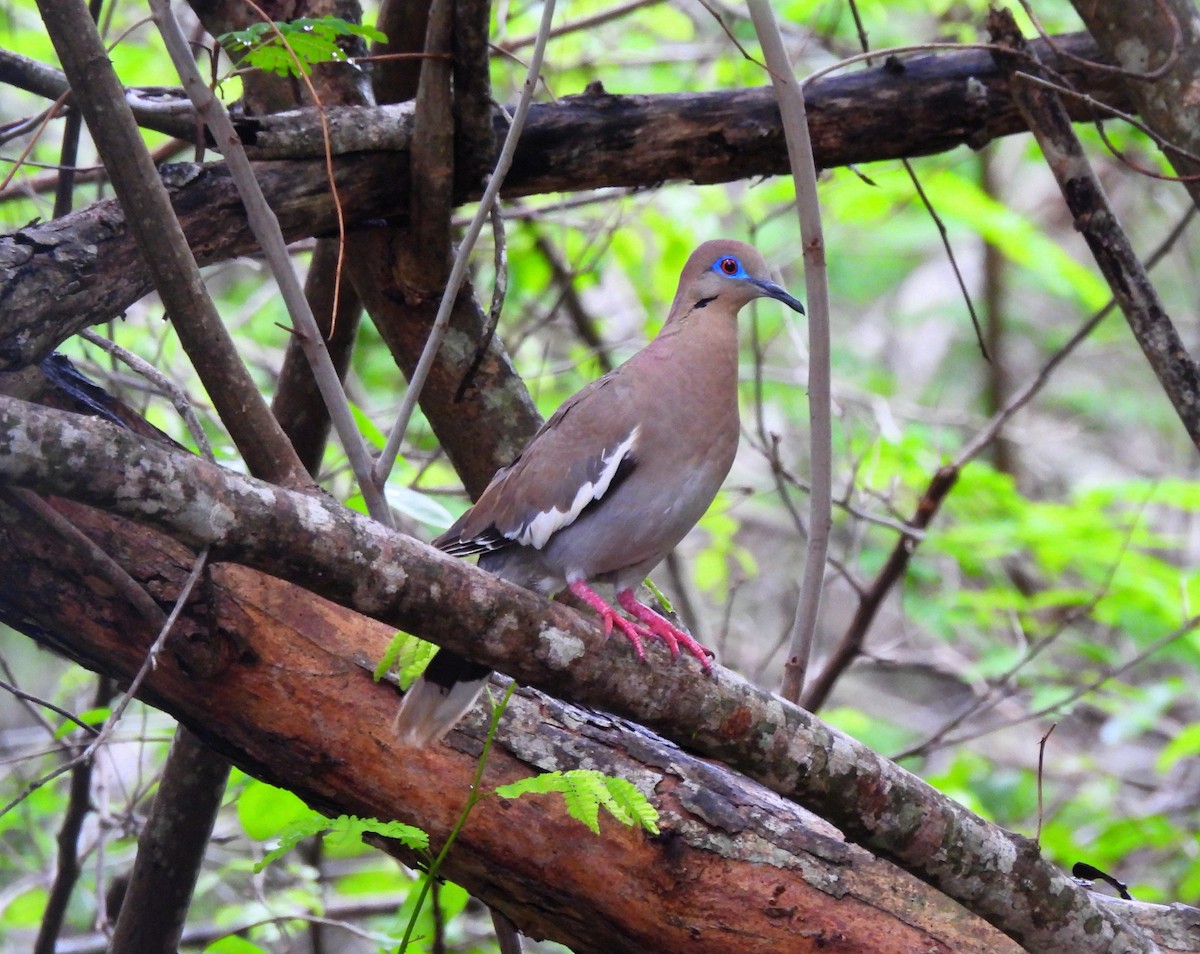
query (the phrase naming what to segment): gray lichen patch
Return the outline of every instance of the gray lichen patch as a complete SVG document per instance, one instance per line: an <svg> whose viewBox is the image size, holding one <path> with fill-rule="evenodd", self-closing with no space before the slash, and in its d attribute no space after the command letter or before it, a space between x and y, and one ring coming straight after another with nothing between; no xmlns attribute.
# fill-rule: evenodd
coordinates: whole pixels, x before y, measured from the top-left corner
<svg viewBox="0 0 1200 954"><path fill-rule="evenodd" d="M574 635L555 626L547 626L542 629L540 634L544 646L542 655L556 668L564 668L585 655L586 649L584 642Z"/></svg>

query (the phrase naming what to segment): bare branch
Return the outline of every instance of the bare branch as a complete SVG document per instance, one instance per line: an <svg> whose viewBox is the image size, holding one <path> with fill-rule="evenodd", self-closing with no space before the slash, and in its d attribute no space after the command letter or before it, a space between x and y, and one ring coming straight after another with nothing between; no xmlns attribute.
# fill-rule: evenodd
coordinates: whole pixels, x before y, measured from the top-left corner
<svg viewBox="0 0 1200 954"><path fill-rule="evenodd" d="M365 445L355 423L339 375L325 346L320 330L291 263L276 217L267 203L248 159L241 148L228 113L204 83L194 62L186 39L166 0L150 0L155 21L166 47L190 97L217 140L226 144L226 159L244 203L248 222L263 250L291 317L297 326L297 334L333 424L352 467L369 510L376 519L390 521L390 514L386 502L370 480L370 462ZM273 431L286 441L286 437L272 416ZM302 468L289 441L288 447L297 466Z"/></svg>
<svg viewBox="0 0 1200 954"><path fill-rule="evenodd" d="M108 169L117 195L129 210L127 220L182 343L203 381L223 422L253 473L301 486L308 482L306 474L244 367L207 291L164 187L154 169L98 33L85 6L42 1L38 7L72 85L73 94Z"/></svg>
<svg viewBox="0 0 1200 954"><path fill-rule="evenodd" d="M544 4L541 24L521 96L495 166L488 181L476 212L461 242L425 346L410 379L409 387L388 439L387 444L376 465L375 478L381 485L392 469L408 424L435 358L447 331L453 307L466 276L470 253L498 197L514 157L529 111L540 74L546 42L555 7L554 0L549 0Z"/></svg>
<svg viewBox="0 0 1200 954"><path fill-rule="evenodd" d="M1030 51L1010 14L994 11L989 18L989 30L1009 49L1022 56L1021 62L1010 54L997 54L998 62L1009 71L1015 101L1037 139L1080 231L1092 252L1137 340L1193 443L1200 449L1200 367L1190 356L1124 232L1071 127L1071 120L1059 97L1040 85L1024 82L1021 70L1038 71L1027 64Z"/></svg>
<svg viewBox="0 0 1200 954"><path fill-rule="evenodd" d="M684 665L648 667L631 664L626 647L602 642L595 622L425 546L322 498L294 493L165 450L106 424L0 397L0 478L146 521L190 546L209 545L218 559L234 559L430 640L522 681L638 720L818 811L855 841L895 861L993 923L1032 951L1154 951L1154 946L1040 856L1030 843L987 823L880 756L800 709L717 667L711 679ZM42 457L17 451L38 446Z"/></svg>

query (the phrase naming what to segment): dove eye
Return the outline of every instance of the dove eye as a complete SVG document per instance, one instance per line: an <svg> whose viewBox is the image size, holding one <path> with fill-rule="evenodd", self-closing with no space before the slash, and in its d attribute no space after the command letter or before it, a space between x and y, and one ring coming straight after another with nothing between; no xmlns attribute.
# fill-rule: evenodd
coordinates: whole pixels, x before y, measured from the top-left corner
<svg viewBox="0 0 1200 954"><path fill-rule="evenodd" d="M719 264L719 268L724 274L732 276L737 274L741 269L739 262L734 258L729 257L721 260Z"/></svg>

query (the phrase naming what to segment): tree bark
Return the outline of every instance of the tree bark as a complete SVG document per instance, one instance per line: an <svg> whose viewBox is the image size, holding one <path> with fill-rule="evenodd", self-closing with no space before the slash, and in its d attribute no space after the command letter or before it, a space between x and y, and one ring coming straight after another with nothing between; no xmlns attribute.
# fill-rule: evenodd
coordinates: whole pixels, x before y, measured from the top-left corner
<svg viewBox="0 0 1200 954"><path fill-rule="evenodd" d="M1192 359L1136 253L1085 154L1058 93L1032 81L1045 79L1036 58L1027 59L1028 48L1010 11L995 10L988 18L990 36L1006 52L996 52L997 62L1009 72L1014 97L1038 143L1074 219L1143 353L1194 445L1200 450L1200 366Z"/></svg>
<svg viewBox="0 0 1200 954"><path fill-rule="evenodd" d="M1124 79L1129 97L1145 123L1175 148L1164 147L1163 154L1181 176L1196 176L1200 171L1200 124L1194 107L1197 79L1200 75L1200 15L1193 0L1164 0L1151 4L1131 4L1115 0L1072 0L1073 6L1094 37L1105 59L1129 72ZM1193 178L1183 182L1195 202L1200 203L1200 183Z"/></svg>
<svg viewBox="0 0 1200 954"><path fill-rule="evenodd" d="M833 822L852 840L893 861L981 915L1031 951L1153 951L1152 943L1043 858L1031 842L987 824L898 767L812 716L718 667L710 679L685 663L665 666L665 650L650 655L659 665L633 665L624 646L602 642L595 622L381 526L335 503L273 487L148 443L108 425L6 398L0 400L0 480L77 500L144 522L190 546L208 545L215 560L233 559L423 637L543 689L635 719L701 755L718 760ZM197 644L209 666L188 662L187 673L216 673L256 654L219 633ZM329 692L348 696L368 691L365 672L330 675ZM376 758L423 758L394 748L384 729L374 736ZM338 766L314 761L313 771L337 773ZM24 612L9 611L9 618L25 629ZM345 777L339 783L354 791L361 783ZM251 703L238 702L243 718ZM377 655L360 660L369 669Z"/></svg>
<svg viewBox="0 0 1200 954"><path fill-rule="evenodd" d="M648 96L581 95L534 107L503 191L505 197L616 186L642 188L673 180L711 183L786 173L788 159L772 92L764 90ZM817 163L823 168L941 152L965 144L975 146L1025 129L1001 76L984 51L965 51L919 58L813 82L806 93ZM152 283L119 210L110 200L0 238L0 370L36 363L63 340L85 327L111 319L149 291ZM330 109L331 124L358 136L344 148L359 150L338 158L335 178L347 221L354 228L406 220L411 105ZM163 177L187 237L201 266L256 252L240 200L222 164L164 166ZM329 234L337 228L323 158L262 161L257 168L262 185L288 240ZM311 113L283 114L246 123L245 137L268 145L285 132L307 129L308 155L320 155L319 125ZM1120 83L1110 75L1087 72L1071 61L1059 61L1045 44L1033 45L1080 89L1124 107ZM1072 36L1057 40L1064 49L1084 56L1097 53L1087 38ZM455 202L479 198L479 181L469 176L456 184ZM1090 118L1091 111L1074 100L1069 104L1076 119ZM378 121L387 114L402 117L384 128ZM493 121L502 132L505 120L497 110Z"/></svg>
<svg viewBox="0 0 1200 954"><path fill-rule="evenodd" d="M552 798L486 799L472 814L444 873L508 915L530 936L554 938L580 952L669 951L791 951L1016 953L1018 945L923 883L845 841L827 823L723 766L689 754L635 725L525 689L513 696L485 779L490 788L535 772L589 765L633 781L660 810L661 835L653 838L605 818L599 838L587 834ZM396 692L366 676L391 637L392 629L299 590L293 584L230 564L220 564L142 689L144 698L174 715L249 772L294 790L321 811L403 819L428 829L436 846L447 834L465 794L487 722L480 709L443 745L420 753L396 752L388 735ZM116 595L90 588L86 562L71 562L17 512L0 505L0 570L21 573L35 584L4 595L3 616L33 629L39 642L126 681L140 665L155 631ZM163 602L169 602L191 565L191 553L153 531L78 505L59 502L60 509L110 551ZM1113 902L1123 914L1155 922L1167 951L1195 950L1171 940L1187 931L1186 912ZM403 860L414 860L394 845L383 846Z"/></svg>

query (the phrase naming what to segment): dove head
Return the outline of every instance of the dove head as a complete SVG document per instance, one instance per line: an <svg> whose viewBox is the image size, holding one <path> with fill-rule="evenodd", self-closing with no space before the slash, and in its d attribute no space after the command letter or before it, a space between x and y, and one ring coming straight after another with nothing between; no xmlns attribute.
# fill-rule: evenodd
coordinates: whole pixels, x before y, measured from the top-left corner
<svg viewBox="0 0 1200 954"><path fill-rule="evenodd" d="M689 312L697 308L716 305L735 314L750 301L764 297L776 299L799 313L805 313L801 302L772 280L768 266L758 251L746 243L729 240L717 240L704 243L691 255L682 272L678 291L672 309L672 318Z"/></svg>

